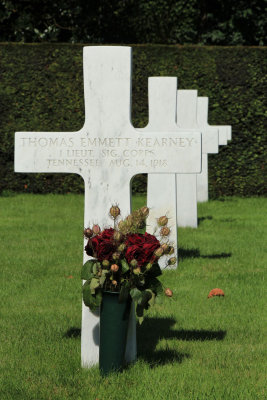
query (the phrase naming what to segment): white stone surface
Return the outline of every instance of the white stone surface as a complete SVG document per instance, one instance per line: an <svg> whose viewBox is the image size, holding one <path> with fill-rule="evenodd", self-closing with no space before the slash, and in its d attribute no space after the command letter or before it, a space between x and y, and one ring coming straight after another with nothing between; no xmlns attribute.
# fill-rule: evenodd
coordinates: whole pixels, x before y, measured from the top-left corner
<svg viewBox="0 0 267 400"><path fill-rule="evenodd" d="M205 126L208 128L217 128L219 132L219 145L227 145L227 143L231 138L231 126L210 126L208 123L208 101L209 101L208 97L198 97L197 102L197 119L199 126ZM203 154L202 161L202 172L197 175L197 202L204 202L208 201L208 156Z"/></svg>
<svg viewBox="0 0 267 400"><path fill-rule="evenodd" d="M178 260L178 243L176 221L176 185L175 174L148 174L147 191L147 205L150 211L147 221L147 232L153 234L156 226L156 219L165 214L169 219L168 225L171 231L169 237L169 242L173 245L175 250L174 255ZM177 80L175 77L150 77L148 85L149 123L141 132L154 132L156 131L163 132L167 129L175 134L180 131L176 123ZM166 268L167 261L167 257L162 256L159 263L162 269ZM178 268L176 264L167 268Z"/></svg>
<svg viewBox="0 0 267 400"><path fill-rule="evenodd" d="M85 125L79 132L16 132L15 137L15 172L52 172L77 173L83 177L85 186L85 202L84 225L86 227L97 221L102 228L111 225L107 215L111 204L117 202L126 216L130 211L130 190L129 183L132 176L138 173L183 173L187 172L198 173L201 168L201 136L199 132L185 133L181 132L147 133L139 132L133 128L130 121L131 105L131 48L116 46L92 46L84 48L84 64ZM81 345L82 365L88 367L98 362L99 346L99 318L98 313L93 314L83 303L82 310L82 324ZM133 361L136 357L136 343L135 316L133 312L129 326L126 355L127 361ZM84 262L88 259L84 255Z"/></svg>
<svg viewBox="0 0 267 400"><path fill-rule="evenodd" d="M202 136L202 158L205 164L207 157L207 153L218 153L218 142L219 138L218 129L209 127L198 123L197 116L197 109L198 103L197 90L178 90L177 99L177 125L182 128L200 129ZM197 176L193 177L189 174L184 176L176 176L177 204L177 225L180 227L189 227L196 228L198 225L197 210Z"/></svg>

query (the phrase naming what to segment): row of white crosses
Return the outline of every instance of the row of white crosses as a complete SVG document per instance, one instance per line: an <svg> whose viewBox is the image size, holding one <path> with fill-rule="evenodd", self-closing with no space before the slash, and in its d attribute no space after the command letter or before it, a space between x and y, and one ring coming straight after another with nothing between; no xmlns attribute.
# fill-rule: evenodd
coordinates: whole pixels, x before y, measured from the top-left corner
<svg viewBox="0 0 267 400"><path fill-rule="evenodd" d="M108 211L112 204L118 203L125 216L131 211L130 181L133 176L139 173L148 173L150 178L154 173L159 177L171 177L175 187L175 174L199 174L201 170L201 131L196 127L184 128L176 125L176 94L177 82L174 77L163 81L159 78L150 82L150 124L143 130L134 129L131 123L131 48L127 47L92 46L84 48L83 58L84 74L85 124L79 132L17 132L15 136L15 172L77 173L84 178L85 197L84 227L97 223L103 228L109 226ZM99 312L93 313L82 304L81 352L82 366L87 367L98 363L99 345ZM129 362L136 358L136 332L134 306L133 304L129 324L125 359ZM161 94L160 87L166 92L170 90L172 99L166 109L169 117L156 123L157 111L160 107ZM158 187L157 196L161 196L162 188ZM89 257L83 254L85 263ZM171 88L167 87L169 81ZM173 190L172 186L167 190Z"/></svg>
<svg viewBox="0 0 267 400"><path fill-rule="evenodd" d="M177 112L175 121L173 111L172 113L172 120L169 120L169 126L176 126L176 128L197 129L201 131L202 135L202 172L199 174L176 174L176 176L166 176L154 174L148 175L147 204L151 211L148 220L148 231L152 233L153 228L152 223L156 215L167 209L167 215L170 219L169 225L171 229L172 235L171 240L177 243L177 226L182 227L189 227L196 228L198 223L197 212L197 202L203 202L208 200L208 154L218 153L219 145L226 145L231 138L231 126L210 126L208 123L208 97L197 97L197 90L177 90L177 99L173 96L176 86L175 78L150 78L149 82L153 89L160 99L159 104L155 105L154 97L151 94L151 103L149 95L149 123L148 127L153 126L155 131L156 125L160 127L164 126L167 122L166 118L170 118L169 112L175 108ZM160 196L158 194L160 187ZM177 260L178 255L176 250Z"/></svg>

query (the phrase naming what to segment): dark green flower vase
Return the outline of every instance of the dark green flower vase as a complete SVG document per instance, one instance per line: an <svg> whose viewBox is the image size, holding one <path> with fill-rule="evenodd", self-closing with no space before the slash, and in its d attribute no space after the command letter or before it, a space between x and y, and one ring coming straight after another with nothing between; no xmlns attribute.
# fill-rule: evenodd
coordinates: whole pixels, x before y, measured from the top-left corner
<svg viewBox="0 0 267 400"><path fill-rule="evenodd" d="M103 295L100 312L100 338L99 361L99 367L101 375L105 376L112 372L122 370L124 363L124 358L126 343L129 318L131 306L131 300L130 298L126 301L122 303L118 302L119 293L113 292L103 292Z"/></svg>

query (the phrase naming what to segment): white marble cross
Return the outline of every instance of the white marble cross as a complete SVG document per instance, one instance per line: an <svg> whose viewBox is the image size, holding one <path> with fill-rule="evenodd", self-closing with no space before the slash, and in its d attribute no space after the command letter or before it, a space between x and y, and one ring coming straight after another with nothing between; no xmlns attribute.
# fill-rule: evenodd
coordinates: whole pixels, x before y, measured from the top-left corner
<svg viewBox="0 0 267 400"><path fill-rule="evenodd" d="M218 153L218 129L210 127L199 125L197 119L197 90L178 90L177 99L177 125L182 128L200 129L202 136L202 158L208 153ZM177 225L180 227L197 227L198 223L197 214L197 175L193 174L188 175L184 174L176 174L177 206Z"/></svg>
<svg viewBox="0 0 267 400"><path fill-rule="evenodd" d="M130 180L133 175L140 173L199 173L201 169L201 136L199 132L186 133L160 132L143 133L133 128L130 118L131 110L131 48L116 46L92 46L84 48L83 58L84 74L85 120L83 128L77 132L16 132L15 137L15 172L76 173L83 177L85 188L85 200L84 227L97 223L103 228L110 226L111 222L108 218L108 209L117 201L125 217L130 211ZM81 354L83 367L88 367L98 362L99 346L99 312L93 313L83 304L82 311ZM130 361L136 359L136 333L134 309L133 305L128 332L125 360ZM84 262L89 258L84 254Z"/></svg>
<svg viewBox="0 0 267 400"><path fill-rule="evenodd" d="M174 135L178 132L182 131L192 133L192 130L187 131L178 127L176 123L177 91L177 78L173 77L153 77L149 79L148 89L149 115L149 122L147 126L139 131L146 132L156 132L172 131ZM148 174L147 199L147 205L150 211L147 221L147 232L152 233L154 232L155 219L165 214L169 219L169 226L172 228L168 240L174 247L174 256L178 259L176 219L176 189L175 174L161 175L163 174ZM162 257L160 261L160 265L162 269L166 267L166 263L167 257ZM167 268L177 268L176 264ZM194 159L190 161L194 164Z"/></svg>
<svg viewBox="0 0 267 400"><path fill-rule="evenodd" d="M215 126L210 126L208 123L208 101L209 101L208 97L198 97L197 102L197 121L199 126L210 128L217 128L219 131L219 145L227 145L227 143L231 138L231 126L226 126L221 125ZM202 155L202 170L200 174L197 174L197 202L203 202L208 201L208 153Z"/></svg>

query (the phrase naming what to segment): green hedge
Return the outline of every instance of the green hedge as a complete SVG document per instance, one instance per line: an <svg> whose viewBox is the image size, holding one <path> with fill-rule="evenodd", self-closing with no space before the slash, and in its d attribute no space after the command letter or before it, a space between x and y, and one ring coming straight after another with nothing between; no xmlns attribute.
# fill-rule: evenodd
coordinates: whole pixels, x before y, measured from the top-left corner
<svg viewBox="0 0 267 400"><path fill-rule="evenodd" d="M266 45L266 0L215 0L211 1L201 0L89 0L9 0L0 2L0 42L8 41L29 43L36 42L85 43L146 43L169 44L241 45Z"/></svg>
<svg viewBox="0 0 267 400"><path fill-rule="evenodd" d="M233 140L226 146L220 147L219 154L209 156L209 190L212 198L228 195L248 196L265 194L264 183L264 148L266 141L264 122L266 83L266 48L244 47L216 47L182 46L141 45L133 47L133 125L138 127L147 125L147 77L152 76L178 76L179 88L188 89L198 89L200 96L208 96L210 100L209 124L231 124L233 128ZM36 44L30 45L8 44L0 44L0 72L1 76L0 97L0 192L21 191L40 193L57 192L55 193L78 192L83 191L83 180L76 175L50 174L18 174L13 173L14 131L73 131L81 128L84 121L83 82L82 69L82 45L58 44ZM145 175L133 182L134 190L140 192L145 191Z"/></svg>

